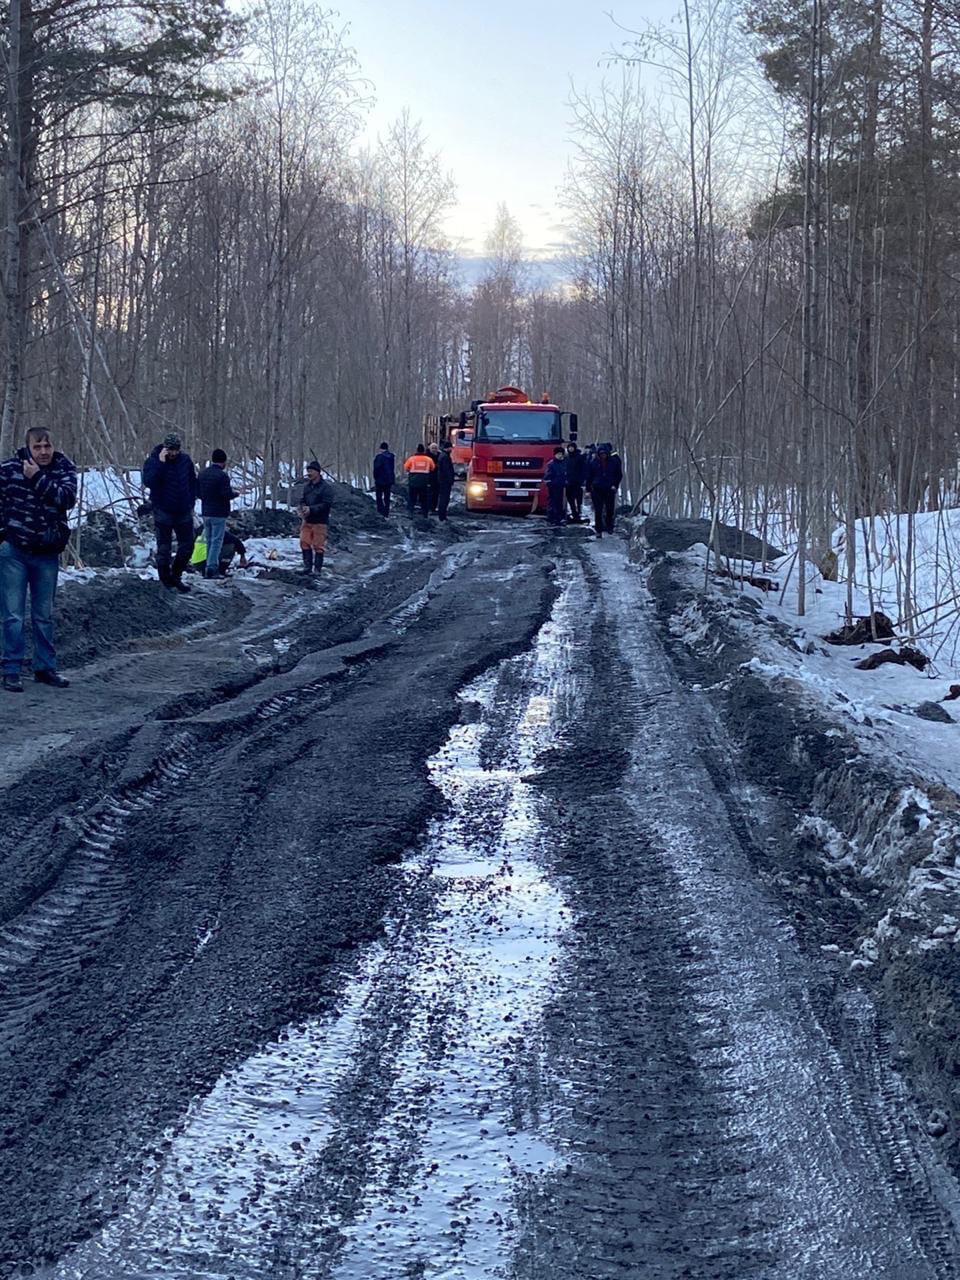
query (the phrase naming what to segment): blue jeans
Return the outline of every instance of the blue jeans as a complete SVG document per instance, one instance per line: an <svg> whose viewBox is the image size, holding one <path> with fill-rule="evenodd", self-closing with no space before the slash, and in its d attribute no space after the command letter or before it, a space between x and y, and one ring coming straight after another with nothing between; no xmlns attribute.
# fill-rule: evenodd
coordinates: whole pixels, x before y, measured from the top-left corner
<svg viewBox="0 0 960 1280"><path fill-rule="evenodd" d="M55 672L56 658L54 647L53 611L60 557L28 554L5 541L0 544L0 610L2 614L3 648L2 668L4 676L20 674L25 652L25 617L27 590L30 594L34 670Z"/></svg>
<svg viewBox="0 0 960 1280"><path fill-rule="evenodd" d="M221 550L224 538L226 523L226 517L208 517L203 517L204 538L207 549L206 567L208 571L218 569Z"/></svg>

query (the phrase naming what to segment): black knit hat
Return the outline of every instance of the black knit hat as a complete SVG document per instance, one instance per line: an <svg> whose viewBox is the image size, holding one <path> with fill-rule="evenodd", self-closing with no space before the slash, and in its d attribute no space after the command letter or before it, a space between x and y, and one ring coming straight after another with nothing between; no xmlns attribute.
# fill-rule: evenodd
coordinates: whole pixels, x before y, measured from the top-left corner
<svg viewBox="0 0 960 1280"><path fill-rule="evenodd" d="M179 450L181 447L181 437L177 434L173 432L166 434L161 445L166 449Z"/></svg>
<svg viewBox="0 0 960 1280"><path fill-rule="evenodd" d="M315 471L318 473L322 473L322 468L318 461L312 460L306 465L306 471Z"/></svg>

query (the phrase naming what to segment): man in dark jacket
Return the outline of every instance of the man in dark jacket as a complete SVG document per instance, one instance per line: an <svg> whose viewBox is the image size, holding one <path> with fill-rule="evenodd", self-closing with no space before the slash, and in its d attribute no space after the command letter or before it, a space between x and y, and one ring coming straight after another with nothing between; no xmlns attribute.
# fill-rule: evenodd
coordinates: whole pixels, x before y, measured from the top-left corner
<svg viewBox="0 0 960 1280"><path fill-rule="evenodd" d="M570 442L567 446L565 463L566 467L566 498L571 519L576 523L582 523L582 506L587 467L585 456L574 442Z"/></svg>
<svg viewBox="0 0 960 1280"><path fill-rule="evenodd" d="M302 520L300 532L300 544L303 561L303 572L320 574L324 561L330 512L334 496L332 487L323 478L320 464L312 460L307 467L307 480L302 491L299 509Z"/></svg>
<svg viewBox="0 0 960 1280"><path fill-rule="evenodd" d="M373 462L373 474L376 498L377 512L386 519L389 515L392 489L395 482L395 456L390 450L387 442L382 442Z"/></svg>
<svg viewBox="0 0 960 1280"><path fill-rule="evenodd" d="M560 526L564 519L564 501L567 479L565 457L563 448L559 447L554 450L553 458L546 468L544 479L547 489L548 499L547 520L550 525Z"/></svg>
<svg viewBox="0 0 960 1280"><path fill-rule="evenodd" d="M26 433L26 446L0 467L0 610L2 614L2 689L16 693L23 691L21 672L25 651L24 629L27 592L30 596L34 675L37 682L61 689L70 683L57 673L52 614L58 576L59 556L70 538L66 514L76 504L77 478L75 467L65 455L54 450L49 432L33 427Z"/></svg>
<svg viewBox="0 0 960 1280"><path fill-rule="evenodd" d="M197 479L194 465L189 455L182 451L180 437L175 433L169 433L144 462L142 475L144 486L149 489L157 540L157 567L159 580L165 586L185 593L191 589L182 581L182 574L190 560L194 543L193 513L197 495ZM172 541L175 534L177 542L177 551L171 566Z"/></svg>
<svg viewBox="0 0 960 1280"><path fill-rule="evenodd" d="M429 475L429 512L437 512L439 502L439 486L438 467L440 450L437 442L431 441L427 446L427 451L434 464L434 469Z"/></svg>
<svg viewBox="0 0 960 1280"><path fill-rule="evenodd" d="M437 513L440 521L446 521L449 504L453 486L455 481L455 472L452 457L452 442L445 441L441 444L436 463L437 491Z"/></svg>
<svg viewBox="0 0 960 1280"><path fill-rule="evenodd" d="M223 543L227 519L230 514L230 502L239 495L232 487L226 469L227 455L222 449L214 449L211 455L211 462L200 475L198 482L204 536L207 552L205 576L210 579L224 576L219 567L220 552Z"/></svg>
<svg viewBox="0 0 960 1280"><path fill-rule="evenodd" d="M596 455L589 467L587 482L594 510L596 536L600 538L604 532L613 533L617 488L622 479L622 466L619 456L613 452L611 443L597 444Z"/></svg>

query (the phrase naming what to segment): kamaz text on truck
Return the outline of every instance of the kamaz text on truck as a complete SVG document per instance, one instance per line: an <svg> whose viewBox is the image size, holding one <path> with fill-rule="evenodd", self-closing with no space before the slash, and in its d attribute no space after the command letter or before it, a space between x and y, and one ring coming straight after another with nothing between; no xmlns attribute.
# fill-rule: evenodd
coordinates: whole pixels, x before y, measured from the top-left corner
<svg viewBox="0 0 960 1280"><path fill-rule="evenodd" d="M557 405L545 400L535 404L517 387L504 387L492 394L486 401L474 402L474 440L465 486L466 508L471 511L539 513L546 510L547 498L543 476L555 449L563 443L563 417L569 417L569 439L575 442L577 435L577 414L564 414Z"/></svg>

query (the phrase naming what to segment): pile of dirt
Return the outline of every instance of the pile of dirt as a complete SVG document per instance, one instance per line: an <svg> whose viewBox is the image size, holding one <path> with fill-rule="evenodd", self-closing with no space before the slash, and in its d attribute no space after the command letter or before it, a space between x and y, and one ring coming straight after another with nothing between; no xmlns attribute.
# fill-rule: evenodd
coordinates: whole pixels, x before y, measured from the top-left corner
<svg viewBox="0 0 960 1280"><path fill-rule="evenodd" d="M91 568L122 568L127 562L133 547L142 540L142 533L135 525L114 515L111 511L95 510L89 512L84 520L71 534L69 560Z"/></svg>
<svg viewBox="0 0 960 1280"><path fill-rule="evenodd" d="M683 552L698 544L718 547L721 554L728 557L759 562L780 559L786 554L769 543L739 528L719 523L714 527L709 519L671 519L650 515L642 524L642 534L649 547L660 552Z"/></svg>
<svg viewBox="0 0 960 1280"><path fill-rule="evenodd" d="M56 616L58 666L65 668L77 667L112 652L146 642L155 637L166 637L193 625L220 625L243 616L249 608L249 602L238 593L230 592L202 600L183 597L160 587L159 583L130 575L111 575L91 581L65 583L58 593Z"/></svg>
<svg viewBox="0 0 960 1280"><path fill-rule="evenodd" d="M230 528L241 538L272 538L297 536L301 522L297 512L286 507L275 508L248 508L235 511L230 519Z"/></svg>
<svg viewBox="0 0 960 1280"><path fill-rule="evenodd" d="M351 485L340 482L326 476L334 494L330 519L329 541L333 547L345 545L350 536L362 531L383 533L385 525L369 495ZM289 506L274 510L243 513L276 519L276 526L268 532L266 520L255 531L247 530L248 536L272 537L294 535L299 531L300 521L297 509L303 486L301 482L288 488L285 495Z"/></svg>

